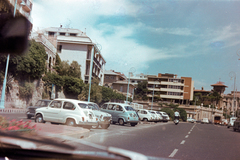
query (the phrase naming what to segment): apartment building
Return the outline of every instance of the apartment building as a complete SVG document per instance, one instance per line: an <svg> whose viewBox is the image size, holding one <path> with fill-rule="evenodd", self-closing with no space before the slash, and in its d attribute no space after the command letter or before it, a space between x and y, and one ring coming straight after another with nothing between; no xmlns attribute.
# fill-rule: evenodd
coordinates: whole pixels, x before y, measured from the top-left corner
<svg viewBox="0 0 240 160"><path fill-rule="evenodd" d="M119 72L115 72L114 70L105 70L104 75L104 86L107 87L112 88L112 89L117 91L127 96L128 82L128 78L123 74ZM128 97L129 97L133 98L134 92L135 87L133 83L129 82L129 88Z"/></svg>
<svg viewBox="0 0 240 160"><path fill-rule="evenodd" d="M223 103L223 107L228 114L235 112L236 112L237 109L240 109L240 101L239 103L240 96L240 92L238 91L230 91L232 92L228 94L223 96L223 100L222 98Z"/></svg>
<svg viewBox="0 0 240 160"><path fill-rule="evenodd" d="M0 0L0 13L8 13L13 15L14 11L14 7L16 2L16 13L15 15L16 17L21 16L25 16L29 21L32 27L32 19L31 15L32 7L32 0Z"/></svg>
<svg viewBox="0 0 240 160"><path fill-rule="evenodd" d="M53 42L48 40L48 38L44 35L42 31L37 31L32 33L30 38L35 40L37 42L42 44L45 48L46 52L48 56L47 60L46 61L47 72L48 71L52 72L54 70L53 67L55 65L56 59L57 48L55 47L57 47L57 43L55 42L54 44Z"/></svg>
<svg viewBox="0 0 240 160"><path fill-rule="evenodd" d="M92 41L86 34L86 33L78 29L66 28L62 28L62 26L58 27L52 27L41 30L42 34L43 35L53 44L55 44L57 48L57 52L62 60L69 61L70 64L73 61L77 61L81 66L81 77L84 82L87 83L89 82L90 74L90 69L91 63L93 64L92 69L92 79L93 77L99 80L99 85L103 85L104 81L104 71L106 62L101 53L101 52L96 44L92 42ZM93 58L91 61L91 56L93 53Z"/></svg>
<svg viewBox="0 0 240 160"><path fill-rule="evenodd" d="M138 83L141 82L147 81L148 80L147 76L148 77L147 75L142 73L140 74L132 75L134 74L130 72L130 82L137 87Z"/></svg>
<svg viewBox="0 0 240 160"><path fill-rule="evenodd" d="M184 77L178 78L177 75L171 74L167 74L169 73L163 74L159 73L158 76L148 76L148 90L150 91L154 91L154 98L155 97L159 97L162 101L166 101L176 103L184 104L188 103L193 100L193 90L194 82L193 82L191 77ZM149 93L148 96L151 100L153 96L153 95Z"/></svg>

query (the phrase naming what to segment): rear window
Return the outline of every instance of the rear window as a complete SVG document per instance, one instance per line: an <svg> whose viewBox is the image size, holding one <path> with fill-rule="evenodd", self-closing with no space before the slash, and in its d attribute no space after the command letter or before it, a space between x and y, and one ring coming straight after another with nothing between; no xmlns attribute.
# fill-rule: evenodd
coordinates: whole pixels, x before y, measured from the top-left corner
<svg viewBox="0 0 240 160"><path fill-rule="evenodd" d="M130 106L125 106L125 109L128 111L135 111L135 109L134 109Z"/></svg>

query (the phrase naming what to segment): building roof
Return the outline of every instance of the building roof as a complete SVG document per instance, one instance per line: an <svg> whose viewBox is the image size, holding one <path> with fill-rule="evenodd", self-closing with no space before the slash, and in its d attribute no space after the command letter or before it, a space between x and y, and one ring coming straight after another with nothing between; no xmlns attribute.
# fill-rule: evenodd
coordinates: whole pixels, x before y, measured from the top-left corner
<svg viewBox="0 0 240 160"><path fill-rule="evenodd" d="M215 86L223 87L227 87L227 86L223 84L225 83L220 81L215 84L210 85L214 87Z"/></svg>
<svg viewBox="0 0 240 160"><path fill-rule="evenodd" d="M118 74L110 70L105 70L104 73L104 75L118 75Z"/></svg>
<svg viewBox="0 0 240 160"><path fill-rule="evenodd" d="M194 90L194 92L205 92L210 93L212 91L200 90Z"/></svg>

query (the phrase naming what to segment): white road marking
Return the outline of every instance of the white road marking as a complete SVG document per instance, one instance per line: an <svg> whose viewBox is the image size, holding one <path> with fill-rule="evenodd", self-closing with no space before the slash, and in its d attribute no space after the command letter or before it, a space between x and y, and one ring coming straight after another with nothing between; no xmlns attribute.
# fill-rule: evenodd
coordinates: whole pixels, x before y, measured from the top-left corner
<svg viewBox="0 0 240 160"><path fill-rule="evenodd" d="M185 138L188 138L188 135L186 135Z"/></svg>
<svg viewBox="0 0 240 160"><path fill-rule="evenodd" d="M184 144L185 142L185 140L184 140L179 144Z"/></svg>
<svg viewBox="0 0 240 160"><path fill-rule="evenodd" d="M191 132L188 132L188 134L191 134Z"/></svg>
<svg viewBox="0 0 240 160"><path fill-rule="evenodd" d="M170 157L174 157L175 155L178 151L178 149L174 149L174 151L168 156Z"/></svg>

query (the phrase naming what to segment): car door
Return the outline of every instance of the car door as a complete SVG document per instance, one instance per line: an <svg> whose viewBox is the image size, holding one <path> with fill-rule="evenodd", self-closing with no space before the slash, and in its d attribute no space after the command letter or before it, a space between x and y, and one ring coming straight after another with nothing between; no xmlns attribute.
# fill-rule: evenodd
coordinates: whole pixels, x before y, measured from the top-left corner
<svg viewBox="0 0 240 160"><path fill-rule="evenodd" d="M114 121L119 121L117 120L121 117L123 117L123 113L124 113L123 107L119 105L115 105L115 112Z"/></svg>
<svg viewBox="0 0 240 160"><path fill-rule="evenodd" d="M59 113L58 120L60 123L65 123L66 117L73 117L74 115L75 113L76 115L76 107L73 103L69 102L64 102L63 105L62 109Z"/></svg>
<svg viewBox="0 0 240 160"><path fill-rule="evenodd" d="M56 100L52 101L51 103L45 111L44 113L44 117L45 121L53 122L57 122L55 123L59 122L59 118L62 106L62 101Z"/></svg>

